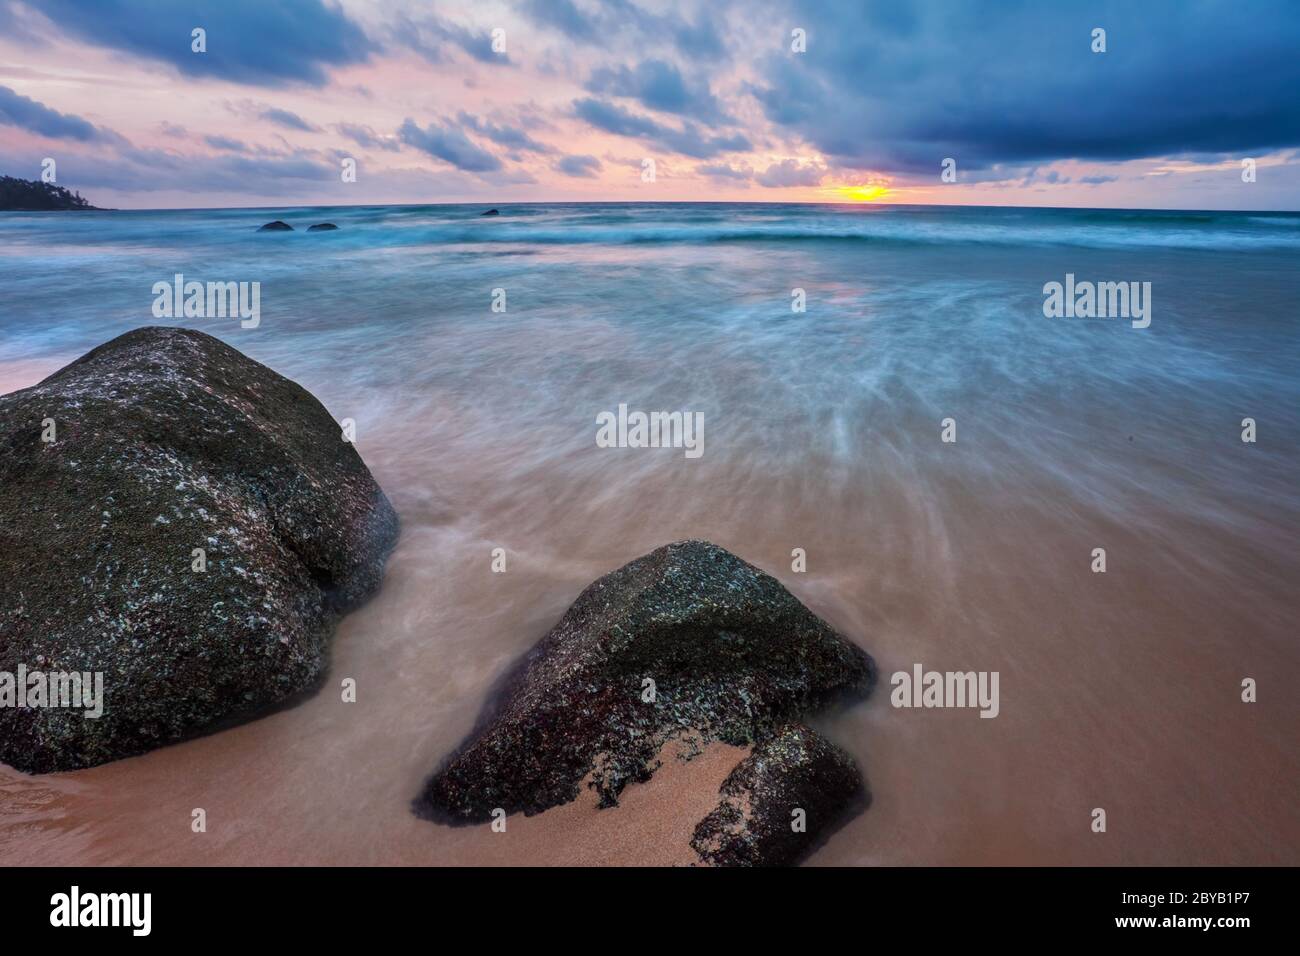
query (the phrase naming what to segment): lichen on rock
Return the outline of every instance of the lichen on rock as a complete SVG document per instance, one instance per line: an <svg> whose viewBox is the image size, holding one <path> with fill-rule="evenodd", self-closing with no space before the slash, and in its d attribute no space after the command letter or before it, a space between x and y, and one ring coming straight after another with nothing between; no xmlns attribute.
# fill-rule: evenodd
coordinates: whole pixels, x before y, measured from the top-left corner
<svg viewBox="0 0 1300 956"><path fill-rule="evenodd" d="M217 729L280 705L317 685L326 670L328 637L338 616L375 592L399 529L396 514L359 456L325 408L306 390L209 335L180 328L139 328L98 347L31 388L0 397L0 617L0 672L18 668L104 673L104 715L88 720L76 709L0 708L0 760L25 771L44 772L91 766ZM195 570L195 549L203 551L203 570ZM45 422L52 422L54 441L45 441Z"/></svg>
<svg viewBox="0 0 1300 956"><path fill-rule="evenodd" d="M502 689L475 731L430 779L415 803L417 813L446 824L487 822L495 808L532 815L575 799L584 780L597 791L601 806L613 806L628 783L647 780L656 768L655 757L668 740L686 737L744 745L779 739L790 721L839 700L867 694L876 676L870 657L806 608L775 579L713 543L686 540L662 547L593 582L502 684Z"/></svg>
<svg viewBox="0 0 1300 956"><path fill-rule="evenodd" d="M760 743L732 772L722 785L720 804L697 825L690 844L705 862L721 866L785 865L793 863L816 847L837 824L869 803L869 795L856 764L849 755L809 727L794 723L784 726Z"/></svg>

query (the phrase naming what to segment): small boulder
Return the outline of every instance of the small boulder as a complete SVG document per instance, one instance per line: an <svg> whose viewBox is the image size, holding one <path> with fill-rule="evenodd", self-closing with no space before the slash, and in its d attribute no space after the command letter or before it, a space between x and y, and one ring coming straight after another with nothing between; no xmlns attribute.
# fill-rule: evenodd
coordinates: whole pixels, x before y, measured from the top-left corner
<svg viewBox="0 0 1300 956"><path fill-rule="evenodd" d="M761 743L731 773L720 788L721 803L696 826L690 845L705 862L719 866L790 865L810 853L846 819L865 808L870 798L856 764L849 755L809 727L792 723L779 729Z"/></svg>
<svg viewBox="0 0 1300 956"><path fill-rule="evenodd" d="M720 547L700 540L666 545L597 580L582 593L559 622L503 681L497 703L486 711L478 729L442 764L414 803L417 814L450 825L487 822L495 808L532 815L575 799L587 777L602 807L614 806L627 783L648 780L657 767L656 756L667 741L686 736L736 745L760 744L782 734L789 721L845 698L865 695L876 679L871 658L802 605L777 580Z"/></svg>
<svg viewBox="0 0 1300 956"><path fill-rule="evenodd" d="M499 210L494 208L481 213L481 216L496 216L500 215Z"/></svg>
<svg viewBox="0 0 1300 956"><path fill-rule="evenodd" d="M331 415L308 391L210 335L177 328L147 327L128 332L93 350L32 387L0 398L0 672L103 674L102 715L87 719L83 707L0 707L0 761L29 772L72 770L126 757L249 719L316 687L326 673L328 641L338 617L375 592L398 533L397 517L384 494Z"/></svg>
<svg viewBox="0 0 1300 956"><path fill-rule="evenodd" d="M276 220L263 225L256 231L294 231L292 226L280 220Z"/></svg>
<svg viewBox="0 0 1300 956"><path fill-rule="evenodd" d="M314 224L308 227L307 231L311 232L316 231L335 231L339 228L335 223L322 223Z"/></svg>

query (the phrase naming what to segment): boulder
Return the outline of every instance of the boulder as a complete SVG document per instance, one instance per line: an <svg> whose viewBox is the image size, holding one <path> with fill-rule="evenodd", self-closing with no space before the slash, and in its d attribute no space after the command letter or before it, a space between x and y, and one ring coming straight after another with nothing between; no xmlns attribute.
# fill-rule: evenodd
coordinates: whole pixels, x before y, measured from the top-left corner
<svg viewBox="0 0 1300 956"><path fill-rule="evenodd" d="M782 732L791 720L839 700L865 695L875 680L875 667L869 656L802 605L777 580L720 547L700 540L666 545L597 580L584 591L555 626L505 679L474 733L443 763L414 802L418 815L449 824L486 822L495 808L532 815L577 798L584 779L595 789L601 807L613 806L627 783L647 780L654 773L656 756L667 740L687 736L739 745L763 744Z"/></svg>
<svg viewBox="0 0 1300 956"><path fill-rule="evenodd" d="M96 348L31 388L0 397L0 672L103 673L103 716L86 719L81 709L0 707L0 760L24 771L43 772L85 767L139 753L254 717L316 687L326 672L328 639L338 617L374 592L398 533L397 516L355 449L323 406L306 390L209 335L187 329L151 327L134 330Z"/></svg>
<svg viewBox="0 0 1300 956"><path fill-rule="evenodd" d="M292 226L280 220L276 220L263 225L256 231L294 231Z"/></svg>
<svg viewBox="0 0 1300 956"><path fill-rule="evenodd" d="M696 826L691 844L703 861L720 866L791 865L821 844L839 824L868 805L870 797L856 764L849 755L812 729L794 722L779 729L756 746L722 783L720 804Z"/></svg>
<svg viewBox="0 0 1300 956"><path fill-rule="evenodd" d="M311 232L316 231L337 231L339 228L335 223L326 223L322 223L314 224L308 227L307 231Z"/></svg>
<svg viewBox="0 0 1300 956"><path fill-rule="evenodd" d="M500 215L499 210L494 208L481 213L481 216L496 216Z"/></svg>

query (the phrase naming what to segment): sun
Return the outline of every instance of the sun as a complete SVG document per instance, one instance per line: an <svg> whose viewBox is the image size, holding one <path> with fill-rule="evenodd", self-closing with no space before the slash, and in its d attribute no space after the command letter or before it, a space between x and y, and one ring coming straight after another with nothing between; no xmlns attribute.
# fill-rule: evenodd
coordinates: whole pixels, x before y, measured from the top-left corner
<svg viewBox="0 0 1300 956"><path fill-rule="evenodd" d="M839 197L841 201L860 203L868 203L881 201L889 196L891 191L886 185L878 184L867 184L865 185L843 185L829 187L827 191Z"/></svg>

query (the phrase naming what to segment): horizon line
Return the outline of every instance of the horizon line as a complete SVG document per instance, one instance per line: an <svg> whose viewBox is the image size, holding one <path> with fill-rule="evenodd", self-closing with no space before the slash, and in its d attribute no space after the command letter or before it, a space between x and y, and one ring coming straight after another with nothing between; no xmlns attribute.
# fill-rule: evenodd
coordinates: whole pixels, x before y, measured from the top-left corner
<svg viewBox="0 0 1300 956"><path fill-rule="evenodd" d="M431 206L501 208L512 206L600 206L604 205L685 206L830 206L854 208L973 209L1017 209L1075 211L1230 214L1300 214L1300 209L1216 209L1193 207L1095 206L958 203L911 203L793 200L517 200L499 203L481 201L463 202L437 201L421 202L323 203L234 206L203 206L107 207L79 210L0 210L0 214L30 212L92 213L101 212L182 212L389 208L400 207L415 208Z"/></svg>

